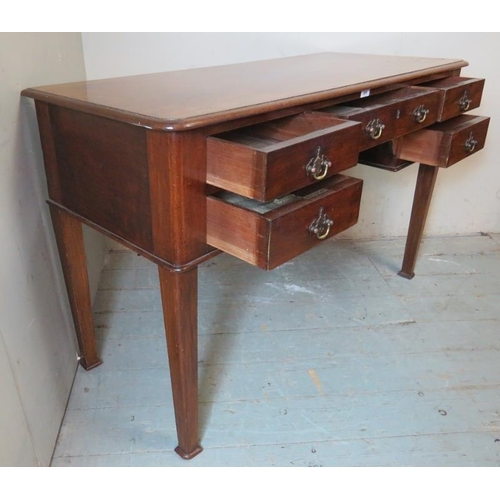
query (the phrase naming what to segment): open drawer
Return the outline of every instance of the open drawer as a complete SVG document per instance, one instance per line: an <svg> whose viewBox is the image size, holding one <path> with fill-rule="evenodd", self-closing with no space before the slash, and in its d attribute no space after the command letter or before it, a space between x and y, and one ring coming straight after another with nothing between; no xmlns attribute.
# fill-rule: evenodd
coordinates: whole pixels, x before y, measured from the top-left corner
<svg viewBox="0 0 500 500"><path fill-rule="evenodd" d="M490 118L470 115L461 115L445 122L435 124L425 129L410 134L399 139L396 148L398 157L404 160L421 163L433 166L446 168L482 149L484 146L487 134Z"/></svg>
<svg viewBox="0 0 500 500"><path fill-rule="evenodd" d="M361 139L360 150L363 151L400 136L422 128L435 122L437 117L439 105L439 91L417 87L406 87L401 89L352 101L342 104L321 109L322 112L331 113L339 118L362 122L363 131Z"/></svg>
<svg viewBox="0 0 500 500"><path fill-rule="evenodd" d="M356 165L359 151L360 124L342 120L326 114L309 112L234 130L207 138L207 183L259 201L269 201L316 182Z"/></svg>
<svg viewBox="0 0 500 500"><path fill-rule="evenodd" d="M231 193L223 191L207 197L207 240L208 244L265 270L271 270L355 224L358 218L362 188L362 180L342 175L336 175L330 179L323 181L320 186L310 186L294 193L268 203L262 203Z"/></svg>
<svg viewBox="0 0 500 500"><path fill-rule="evenodd" d="M440 91L440 103L437 121L442 122L459 115L460 114L480 106L485 80L481 79L454 76L422 84L421 86L434 89Z"/></svg>

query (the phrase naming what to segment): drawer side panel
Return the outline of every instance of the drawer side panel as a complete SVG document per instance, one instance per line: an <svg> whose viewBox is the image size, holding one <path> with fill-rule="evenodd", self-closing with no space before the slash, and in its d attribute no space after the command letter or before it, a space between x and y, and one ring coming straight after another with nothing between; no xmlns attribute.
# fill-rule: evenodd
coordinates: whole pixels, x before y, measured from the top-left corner
<svg viewBox="0 0 500 500"><path fill-rule="evenodd" d="M265 175L264 171L266 159L265 155L248 147L214 137L209 137L207 140L207 183L217 187L241 194L243 196L254 198L265 189Z"/></svg>
<svg viewBox="0 0 500 500"><path fill-rule="evenodd" d="M268 233L266 221L257 214L232 205L216 198L207 197L207 243L212 246L256 266L265 267L265 255L268 244Z"/></svg>

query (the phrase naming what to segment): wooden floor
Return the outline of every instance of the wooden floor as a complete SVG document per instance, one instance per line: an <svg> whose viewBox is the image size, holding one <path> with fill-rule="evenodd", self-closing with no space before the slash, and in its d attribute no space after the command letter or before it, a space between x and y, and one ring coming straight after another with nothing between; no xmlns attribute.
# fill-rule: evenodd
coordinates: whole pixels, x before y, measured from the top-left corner
<svg viewBox="0 0 500 500"><path fill-rule="evenodd" d="M56 466L385 466L405 465L456 466L500 466L500 235L430 238L424 242L416 277L410 281L397 276L405 240L355 241L331 241L268 274L227 256L220 256L200 268L200 392L202 441L205 451L190 462L183 461L173 451L176 441L157 275L154 265L130 252L113 252L103 273L95 306L95 316L104 364L91 372L78 371L52 464Z"/></svg>

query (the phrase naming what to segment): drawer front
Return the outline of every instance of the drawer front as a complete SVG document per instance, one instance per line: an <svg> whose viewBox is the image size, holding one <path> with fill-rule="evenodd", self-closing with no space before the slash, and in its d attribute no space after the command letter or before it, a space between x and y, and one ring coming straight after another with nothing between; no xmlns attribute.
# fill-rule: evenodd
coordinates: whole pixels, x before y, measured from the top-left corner
<svg viewBox="0 0 500 500"><path fill-rule="evenodd" d="M339 119L329 115L311 112L298 115L235 130L207 138L207 183L258 201L269 201L306 186L314 184L343 170L353 167L357 163L359 148L360 124Z"/></svg>
<svg viewBox="0 0 500 500"><path fill-rule="evenodd" d="M311 186L274 202L264 204L225 192L210 196L207 200L207 240L208 244L265 270L270 270L290 260L300 254L355 224L358 219L362 187L362 181L342 175L338 175L321 183L321 187Z"/></svg>
<svg viewBox="0 0 500 500"><path fill-rule="evenodd" d="M424 127L435 122L437 117L439 105L439 92L431 89L424 89L417 87L408 87L403 89L349 102L344 105L325 108L320 111L329 112L340 118L362 122L362 133L360 149L362 151Z"/></svg>
<svg viewBox="0 0 500 500"><path fill-rule="evenodd" d="M440 92L440 102L437 120L440 122L448 120L463 113L476 108L480 106L485 80L481 79L458 77L450 77L443 79L423 84L421 85L425 87L434 89Z"/></svg>
<svg viewBox="0 0 500 500"><path fill-rule="evenodd" d="M461 115L450 120L413 133L400 139L397 146L398 157L405 160L446 168L482 149L485 144L490 118L470 115Z"/></svg>

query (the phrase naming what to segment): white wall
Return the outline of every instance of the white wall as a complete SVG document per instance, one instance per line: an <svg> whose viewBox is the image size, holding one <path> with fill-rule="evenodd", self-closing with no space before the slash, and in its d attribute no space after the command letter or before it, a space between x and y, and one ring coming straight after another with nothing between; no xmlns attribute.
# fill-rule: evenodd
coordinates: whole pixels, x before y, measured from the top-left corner
<svg viewBox="0 0 500 500"><path fill-rule="evenodd" d="M86 79L80 34L63 33L57 34L15 34L0 33L0 298L0 465L49 465L77 365L76 356L77 346L46 201L47 196L45 177L33 103L19 94L25 87ZM94 293L103 264L106 250L104 237L90 230L85 232L90 275Z"/></svg>
<svg viewBox="0 0 500 500"><path fill-rule="evenodd" d="M497 61L500 48L500 34L438 33L413 34L409 33L82 33L87 79L92 79L233 63L327 51L456 58L468 60L471 66L464 69L462 75L487 78L482 108L473 112L493 117L486 149L450 169L441 171L437 181L436 194L427 226L427 234L445 234L500 231L500 172L495 161L500 155L500 142L495 140L500 130L500 66ZM359 224L344 234L350 237L374 237L402 235L406 233L417 169L414 165L397 174L359 166L351 170L350 174L366 179Z"/></svg>

